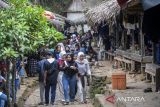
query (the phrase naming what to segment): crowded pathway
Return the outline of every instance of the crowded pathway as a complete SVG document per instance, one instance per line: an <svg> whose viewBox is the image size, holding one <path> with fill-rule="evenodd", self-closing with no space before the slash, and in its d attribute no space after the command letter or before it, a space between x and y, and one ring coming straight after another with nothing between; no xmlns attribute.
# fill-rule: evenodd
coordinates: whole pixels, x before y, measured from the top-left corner
<svg viewBox="0 0 160 107"><path fill-rule="evenodd" d="M40 99L40 93L39 95L40 91L38 87L29 97L26 101L24 105L24 107L44 107L44 105L39 105ZM89 103L85 104L80 104L79 101L80 100L78 96L76 96L76 100L74 104L71 104L67 106L67 105L65 106L70 107L83 107L81 106L86 107L93 107L93 105L92 105L90 100L87 95L87 102ZM55 106L53 107L63 107L64 106L59 99L59 93L60 95L59 90L59 88L57 88L56 95ZM51 104L50 106L52 106Z"/></svg>
<svg viewBox="0 0 160 107"><path fill-rule="evenodd" d="M70 41L69 39L66 41L69 41L68 44L62 43L58 43L55 49L50 49L41 51L40 53L41 59L37 64L37 71L39 74L39 89L35 90L35 91L26 102L26 106L36 105L38 101L39 101L38 105L41 106L46 105L44 106L55 105L68 105L83 104L87 104L87 107L89 102L88 100L87 102L87 97L89 97L88 92L88 86L90 85L91 75L90 63L88 62L92 60L97 61L97 55L96 53L91 46L92 35L85 35L85 38L78 38L78 35L72 33ZM85 40L87 40L88 44L84 41ZM87 57L89 57L89 61L88 60ZM35 97L40 97L38 98L33 98ZM35 99L36 101L32 100ZM36 94L39 93L39 95Z"/></svg>
<svg viewBox="0 0 160 107"><path fill-rule="evenodd" d="M57 44L55 47L51 48L47 48L45 47L38 49L38 53L33 53L28 56L29 57L21 58L17 59L16 66L15 92L15 97L16 101L17 91L21 90L20 89L20 86L24 84L24 82L27 78L28 77L33 77L38 76L39 86L39 88L34 91L26 102L26 107L34 105L44 106L57 105L75 105L73 104L91 105L89 99L88 101L89 96L88 87L90 86L91 76L91 72L90 65L96 64L98 60L97 55L97 54L94 50L91 45L92 39L92 35L89 30L86 34L80 36L78 33L74 33L70 35L67 39L62 42ZM3 71L2 74L2 82L1 80L2 85L6 81L3 77ZM5 105L5 103L8 100L6 99L3 100L3 105ZM5 94L4 93L5 98L7 98Z"/></svg>

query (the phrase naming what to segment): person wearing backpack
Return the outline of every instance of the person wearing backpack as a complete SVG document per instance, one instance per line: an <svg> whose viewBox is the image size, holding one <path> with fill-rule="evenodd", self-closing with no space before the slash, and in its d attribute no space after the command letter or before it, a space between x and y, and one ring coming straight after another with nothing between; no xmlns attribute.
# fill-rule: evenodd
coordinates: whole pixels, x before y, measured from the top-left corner
<svg viewBox="0 0 160 107"><path fill-rule="evenodd" d="M57 83L58 71L59 73L58 68L58 64L57 60L56 60L51 52L48 52L47 56L47 60L44 62L44 66L45 70L44 76L45 92L45 103L47 107L49 103L50 94L49 96L50 90L51 88L51 99L50 104L53 105L54 105L56 92L56 87Z"/></svg>

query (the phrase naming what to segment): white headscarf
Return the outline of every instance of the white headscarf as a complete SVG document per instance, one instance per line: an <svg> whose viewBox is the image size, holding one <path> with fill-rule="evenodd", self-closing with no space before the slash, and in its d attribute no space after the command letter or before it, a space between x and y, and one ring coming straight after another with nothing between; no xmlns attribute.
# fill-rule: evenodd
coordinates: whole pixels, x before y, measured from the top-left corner
<svg viewBox="0 0 160 107"><path fill-rule="evenodd" d="M91 75L91 72L88 60L86 59L80 60L80 56L83 55L84 57L84 53L83 52L79 52L77 57L77 61L76 61L78 65L78 63L81 64L85 64L86 65L84 69L86 70L84 70L77 68L79 69L79 73L82 75L84 75L86 71L87 75Z"/></svg>
<svg viewBox="0 0 160 107"><path fill-rule="evenodd" d="M82 52L79 52L77 58L77 62L82 63L88 63L87 59L80 60L80 56L84 55L82 56L86 55Z"/></svg>
<svg viewBox="0 0 160 107"><path fill-rule="evenodd" d="M61 51L65 51L65 48L63 43L58 43L57 45L61 46Z"/></svg>
<svg viewBox="0 0 160 107"><path fill-rule="evenodd" d="M75 39L76 37L76 35L74 34L72 34L72 38Z"/></svg>
<svg viewBox="0 0 160 107"><path fill-rule="evenodd" d="M65 51L61 51L59 55L59 59L62 59L63 55L67 54L66 53Z"/></svg>

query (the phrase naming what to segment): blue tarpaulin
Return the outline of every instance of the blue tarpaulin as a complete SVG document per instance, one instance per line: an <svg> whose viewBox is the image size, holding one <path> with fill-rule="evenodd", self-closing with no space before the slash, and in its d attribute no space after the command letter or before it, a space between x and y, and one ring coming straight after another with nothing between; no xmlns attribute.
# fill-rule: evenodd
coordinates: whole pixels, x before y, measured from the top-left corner
<svg viewBox="0 0 160 107"><path fill-rule="evenodd" d="M147 10L160 4L160 0L142 0L142 3L144 10Z"/></svg>

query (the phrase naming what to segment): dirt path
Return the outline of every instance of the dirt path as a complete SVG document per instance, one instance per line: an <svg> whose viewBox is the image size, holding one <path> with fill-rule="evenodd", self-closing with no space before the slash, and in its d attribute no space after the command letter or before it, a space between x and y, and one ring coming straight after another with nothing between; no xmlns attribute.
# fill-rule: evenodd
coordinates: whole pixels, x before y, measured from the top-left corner
<svg viewBox="0 0 160 107"><path fill-rule="evenodd" d="M37 88L30 96L25 103L24 107L43 107L46 105L39 106L38 104L40 101L39 88ZM77 100L74 104L70 105L68 105L65 107L83 107L81 106L86 107L93 107L91 103L90 104L90 100L88 100L88 104L79 104ZM58 99L58 91L59 93L58 89L56 95L57 93L56 98L56 99L54 107L62 107L64 106ZM79 100L78 95L76 99ZM49 107L53 107L54 106L49 105L51 106L47 106Z"/></svg>
<svg viewBox="0 0 160 107"><path fill-rule="evenodd" d="M18 90L17 95L18 100L17 103L19 107L23 107L23 106L25 102L31 94L37 87L38 80L37 82L38 78L37 77L33 77L31 78L27 78L24 80L24 84L22 85L21 86L20 90Z"/></svg>

